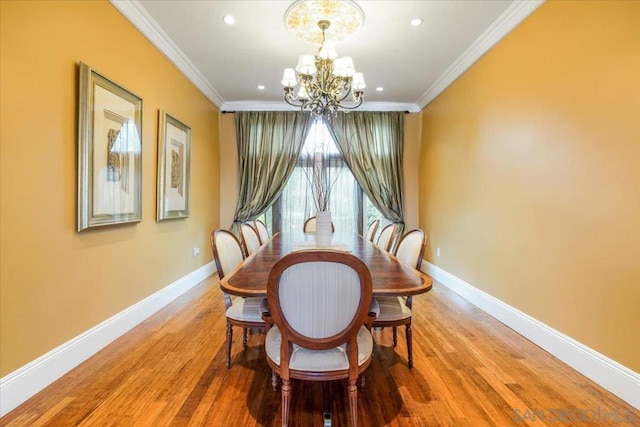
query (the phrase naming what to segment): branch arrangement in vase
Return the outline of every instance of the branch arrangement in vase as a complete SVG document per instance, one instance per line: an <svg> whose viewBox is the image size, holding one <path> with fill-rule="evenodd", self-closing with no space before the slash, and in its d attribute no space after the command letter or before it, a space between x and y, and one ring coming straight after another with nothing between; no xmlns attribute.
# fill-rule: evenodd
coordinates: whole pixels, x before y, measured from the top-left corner
<svg viewBox="0 0 640 427"><path fill-rule="evenodd" d="M307 158L307 164L302 168L308 180L311 190L315 206L318 211L327 211L329 207L329 203L331 191L337 181L343 166L343 161L332 160L331 156L327 153L317 151Z"/></svg>

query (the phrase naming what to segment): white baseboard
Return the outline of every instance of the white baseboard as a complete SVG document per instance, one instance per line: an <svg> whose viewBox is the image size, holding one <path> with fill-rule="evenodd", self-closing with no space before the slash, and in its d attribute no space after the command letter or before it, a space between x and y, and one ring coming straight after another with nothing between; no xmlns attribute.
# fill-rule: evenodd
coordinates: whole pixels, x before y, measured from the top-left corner
<svg viewBox="0 0 640 427"><path fill-rule="evenodd" d="M422 270L431 277L539 346L577 371L636 408L640 410L640 374L633 371L526 314L488 294L433 264L423 261Z"/></svg>
<svg viewBox="0 0 640 427"><path fill-rule="evenodd" d="M215 264L210 262L144 299L31 362L0 379L0 417L2 417L109 344L180 296L215 272Z"/></svg>

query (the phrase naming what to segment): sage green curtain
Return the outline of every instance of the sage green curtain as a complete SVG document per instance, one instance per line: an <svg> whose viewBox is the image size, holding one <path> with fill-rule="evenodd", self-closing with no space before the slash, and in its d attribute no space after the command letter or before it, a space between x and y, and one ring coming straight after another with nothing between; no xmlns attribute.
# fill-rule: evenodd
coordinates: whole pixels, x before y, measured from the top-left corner
<svg viewBox="0 0 640 427"><path fill-rule="evenodd" d="M238 200L234 216L233 230L237 231L240 224L247 221L253 220L267 210L279 196L294 169L312 122L310 115L299 112L236 112L235 115L240 183Z"/></svg>
<svg viewBox="0 0 640 427"><path fill-rule="evenodd" d="M403 160L404 132L404 112L351 112L347 113L339 112L337 115L326 119L327 126L349 168L364 192L375 206L388 220L398 224L398 235L404 232Z"/></svg>

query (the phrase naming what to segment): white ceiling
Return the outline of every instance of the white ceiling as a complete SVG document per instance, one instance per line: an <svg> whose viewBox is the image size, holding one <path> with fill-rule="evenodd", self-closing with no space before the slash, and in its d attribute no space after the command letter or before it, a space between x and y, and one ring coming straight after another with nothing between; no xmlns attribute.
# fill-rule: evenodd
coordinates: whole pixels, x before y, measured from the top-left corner
<svg viewBox="0 0 640 427"><path fill-rule="evenodd" d="M300 54L316 53L316 46L295 39L287 30L284 23L284 14L293 1L244 0L240 1L206 0L110 0L151 42L174 62L200 90L222 110L269 110L290 108L283 101L283 90L280 82L284 68L294 67ZM337 45L338 54L352 56L357 69L363 72L366 80L365 103L361 109L419 111L433 99L482 55L541 4L543 0L438 0L404 1L362 0L357 2L365 13L365 23L359 32ZM230 27L221 20L228 13L236 18L236 24ZM411 18L421 18L425 21L418 27L410 27ZM385 88L382 92L375 91L378 86ZM258 90L258 85L265 85L265 90Z"/></svg>

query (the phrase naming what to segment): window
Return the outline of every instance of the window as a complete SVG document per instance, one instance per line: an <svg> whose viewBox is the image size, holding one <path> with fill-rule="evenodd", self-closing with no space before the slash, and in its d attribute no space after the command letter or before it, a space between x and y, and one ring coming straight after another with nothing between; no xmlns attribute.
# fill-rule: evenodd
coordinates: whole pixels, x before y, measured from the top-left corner
<svg viewBox="0 0 640 427"><path fill-rule="evenodd" d="M329 208L335 228L341 232L356 232L362 234L369 223L383 217L364 194L348 168L322 120L318 119L313 124L299 158L298 163L283 192L274 205L261 217L273 232L282 231L301 231L305 220L310 217L315 215L317 210L313 198L310 181L313 175L311 171L316 153L322 153L324 158L323 167L331 187L329 202Z"/></svg>

